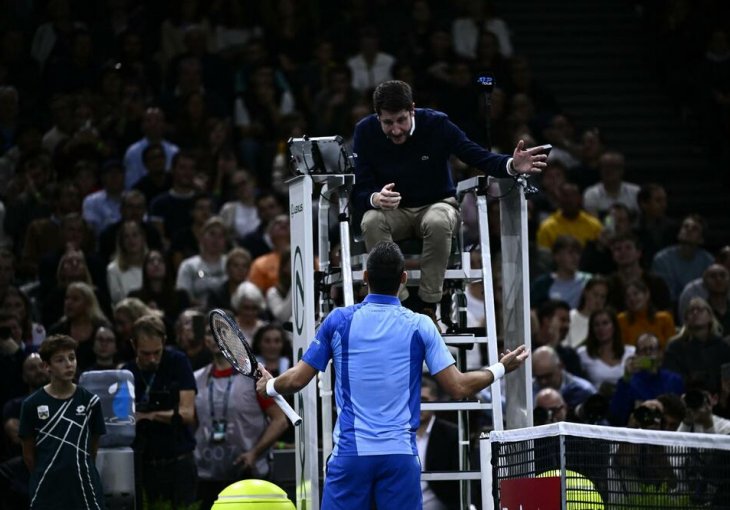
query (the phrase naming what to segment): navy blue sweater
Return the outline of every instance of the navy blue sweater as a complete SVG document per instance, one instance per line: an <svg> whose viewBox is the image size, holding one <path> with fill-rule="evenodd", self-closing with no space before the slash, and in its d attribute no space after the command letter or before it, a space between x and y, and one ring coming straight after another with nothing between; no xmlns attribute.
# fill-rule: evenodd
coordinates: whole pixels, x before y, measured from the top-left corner
<svg viewBox="0 0 730 510"><path fill-rule="evenodd" d="M415 131L404 144L396 145L385 136L375 113L365 117L356 125L353 143L353 151L357 156L355 160L356 183L354 189L354 207L361 213L371 208L370 197L372 193L380 191L384 185L393 182L395 186L394 190L401 193L400 207L417 207L435 203L445 198L455 196L455 187L448 162L449 156L454 155L467 164L495 177L507 177L506 165L510 156L492 153L468 139L464 132L448 119L446 114L434 110L418 108L415 112Z"/></svg>

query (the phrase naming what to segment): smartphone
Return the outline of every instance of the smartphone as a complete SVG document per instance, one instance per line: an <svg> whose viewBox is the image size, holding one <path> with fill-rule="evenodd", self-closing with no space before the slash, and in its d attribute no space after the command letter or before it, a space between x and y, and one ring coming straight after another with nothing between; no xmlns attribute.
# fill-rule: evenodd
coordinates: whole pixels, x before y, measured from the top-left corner
<svg viewBox="0 0 730 510"><path fill-rule="evenodd" d="M552 149L552 145L550 144L546 144L538 147L540 148L539 149L538 154L543 154L547 156L549 155Z"/></svg>
<svg viewBox="0 0 730 510"><path fill-rule="evenodd" d="M654 368L654 364L655 360L653 358L644 356L639 356L641 357L637 357L635 363L638 368L644 370L651 370Z"/></svg>
<svg viewBox="0 0 730 510"><path fill-rule="evenodd" d="M205 316L202 314L197 314L192 316L192 322L193 336L196 343L201 343L204 341L206 330L206 325Z"/></svg>

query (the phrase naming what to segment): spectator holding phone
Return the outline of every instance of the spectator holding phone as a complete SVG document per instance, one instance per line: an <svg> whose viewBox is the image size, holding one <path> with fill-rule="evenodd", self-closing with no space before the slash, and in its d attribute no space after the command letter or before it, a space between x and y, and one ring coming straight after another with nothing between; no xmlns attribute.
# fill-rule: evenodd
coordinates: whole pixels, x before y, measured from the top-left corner
<svg viewBox="0 0 730 510"><path fill-rule="evenodd" d="M643 333L637 340L635 355L626 359L624 376L617 381L616 390L611 400L609 414L612 425L623 426L627 424L629 416L636 405L644 401L656 398L660 395L669 394L683 395L685 386L681 375L661 367L663 355L663 351L657 337L650 333Z"/></svg>

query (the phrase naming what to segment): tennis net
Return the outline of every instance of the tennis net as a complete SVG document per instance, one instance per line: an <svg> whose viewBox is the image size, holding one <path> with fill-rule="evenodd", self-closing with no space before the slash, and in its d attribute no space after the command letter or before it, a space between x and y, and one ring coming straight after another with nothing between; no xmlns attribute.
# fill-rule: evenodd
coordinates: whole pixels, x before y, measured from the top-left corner
<svg viewBox="0 0 730 510"><path fill-rule="evenodd" d="M519 490L529 489L531 483L542 477L554 477L555 488L559 488L560 508L567 510L616 509L730 509L730 436L619 428L561 422L537 427L492 432L482 440L482 473L492 472L491 482L483 485L484 509L506 508L504 501L516 499L505 490L514 491L515 484L504 481L527 481Z"/></svg>

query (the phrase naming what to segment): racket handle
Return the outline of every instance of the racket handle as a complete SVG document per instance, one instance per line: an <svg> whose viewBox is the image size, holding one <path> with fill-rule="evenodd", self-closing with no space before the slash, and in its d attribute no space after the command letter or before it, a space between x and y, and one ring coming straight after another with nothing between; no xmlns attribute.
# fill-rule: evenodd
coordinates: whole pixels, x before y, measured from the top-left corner
<svg viewBox="0 0 730 510"><path fill-rule="evenodd" d="M289 404L282 395L277 395L272 397L276 403L281 409L294 426L298 426L302 421L302 419Z"/></svg>

